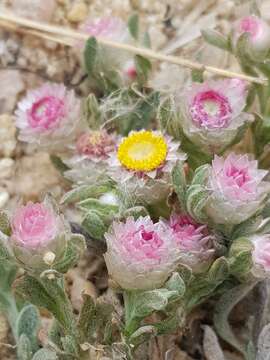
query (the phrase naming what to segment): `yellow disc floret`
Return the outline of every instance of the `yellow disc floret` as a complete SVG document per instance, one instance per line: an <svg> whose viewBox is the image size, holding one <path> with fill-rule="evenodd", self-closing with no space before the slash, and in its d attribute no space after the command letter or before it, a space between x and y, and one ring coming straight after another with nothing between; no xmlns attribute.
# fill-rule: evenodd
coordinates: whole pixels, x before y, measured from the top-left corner
<svg viewBox="0 0 270 360"><path fill-rule="evenodd" d="M151 171L157 168L165 161L167 153L167 145L165 140L162 135L156 134L150 131L132 132L128 137L124 138L119 147L117 155L119 160L122 165L128 169L136 171Z"/></svg>

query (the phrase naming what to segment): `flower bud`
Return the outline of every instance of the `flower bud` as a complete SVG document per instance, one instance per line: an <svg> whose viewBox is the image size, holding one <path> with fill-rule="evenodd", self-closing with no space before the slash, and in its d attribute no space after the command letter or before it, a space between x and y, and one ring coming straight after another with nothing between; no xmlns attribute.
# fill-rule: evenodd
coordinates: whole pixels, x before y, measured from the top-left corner
<svg viewBox="0 0 270 360"><path fill-rule="evenodd" d="M248 155L237 155L231 152L226 158L215 156L209 176L208 183L208 187L210 192L210 196L205 208L206 213L217 223L224 224L238 224L244 221L253 215L261 209L270 190L270 184L262 180L267 175L267 171L258 169L258 165L257 161L248 159Z"/></svg>
<svg viewBox="0 0 270 360"><path fill-rule="evenodd" d="M158 288L163 285L176 265L177 258L179 252L174 240L172 231L161 222L154 224L149 217L141 217L136 221L131 217L124 222L114 222L112 226L111 231L105 234L108 249L105 258L106 264L110 275L115 282L125 289L138 289L142 290Z"/></svg>
<svg viewBox="0 0 270 360"><path fill-rule="evenodd" d="M107 162L111 153L116 150L117 139L115 135L107 133L104 129L100 131L91 131L82 133L77 139L73 157L65 160L65 164L71 169L65 172L65 176L70 180L76 183L94 183L99 180L100 174L104 173L108 165Z"/></svg>
<svg viewBox="0 0 270 360"><path fill-rule="evenodd" d="M248 53L253 60L263 60L269 51L270 49L270 28L268 24L262 19L256 16L252 15L248 16L242 18L235 23L233 33L233 45L236 46L239 38L242 34L248 34L248 48L246 49Z"/></svg>
<svg viewBox="0 0 270 360"><path fill-rule="evenodd" d="M206 152L212 154L222 151L234 140L245 124L252 121L254 117L242 111L246 107L247 90L247 86L244 81L236 79L228 80L209 81L202 84L194 83L189 90L185 92L181 105L181 122L185 135L193 142Z"/></svg>
<svg viewBox="0 0 270 360"><path fill-rule="evenodd" d="M66 89L64 85L54 84L47 83L39 88L28 92L26 96L18 105L16 112L16 125L19 130L19 139L23 141L47 148L62 148L78 133L80 118L80 101L75 96L74 92Z"/></svg>
<svg viewBox="0 0 270 360"><path fill-rule="evenodd" d="M11 222L12 228L12 232L10 240L13 252L19 263L24 265L28 269L35 271L41 272L52 266L60 263L65 256L66 247L72 236L70 229L61 215L57 211L50 200L47 198L41 203L35 203L29 202L24 206L18 207L14 214Z"/></svg>
<svg viewBox="0 0 270 360"><path fill-rule="evenodd" d="M180 262L191 267L193 271L197 272L202 270L204 266L208 265L213 256L214 250L212 246L213 241L213 237L209 233L206 225L199 224L193 219L189 215L181 214L172 214L167 224L172 230L174 235L174 240L180 251Z"/></svg>

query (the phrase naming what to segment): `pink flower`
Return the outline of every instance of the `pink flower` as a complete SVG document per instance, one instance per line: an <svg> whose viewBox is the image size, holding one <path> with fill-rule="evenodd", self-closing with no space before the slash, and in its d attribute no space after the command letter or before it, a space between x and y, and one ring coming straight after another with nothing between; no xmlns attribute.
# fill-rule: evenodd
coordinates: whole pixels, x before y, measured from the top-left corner
<svg viewBox="0 0 270 360"><path fill-rule="evenodd" d="M252 121L253 117L250 115L242 112L246 104L247 90L247 86L244 81L236 79L229 80L209 81L202 84L192 84L191 88L186 91L182 103L182 122L183 130L186 136L205 151L210 153L214 153L222 150L231 143L245 123Z"/></svg>
<svg viewBox="0 0 270 360"><path fill-rule="evenodd" d="M212 246L212 242L213 238L209 233L206 225L199 224L187 214L176 214L172 214L168 222L166 222L167 226L173 231L174 239L176 245L180 251L180 262L191 267L194 272L198 272L202 270L205 266L209 265L209 261L213 258L214 250Z"/></svg>
<svg viewBox="0 0 270 360"><path fill-rule="evenodd" d="M36 144L42 146L52 147L56 145L63 145L69 142L70 139L78 130L80 118L80 101L75 96L73 91L68 91L63 84L50 84L48 83L35 90L29 91L24 99L18 104L18 108L16 111L16 125L19 130L19 139L23 141Z"/></svg>
<svg viewBox="0 0 270 360"><path fill-rule="evenodd" d="M254 265L253 267L253 271L252 271L255 276L260 278L264 278L270 274L270 234L265 234L261 235L255 235L251 237L251 241L254 247L253 249L252 256Z"/></svg>
<svg viewBox="0 0 270 360"><path fill-rule="evenodd" d="M161 222L154 224L148 216L144 218L140 217L136 222L133 218L127 218L126 223L118 222L114 222L111 231L105 234L108 249L105 258L109 273L113 279L124 289L151 289L162 286L175 266L179 252L173 240L173 232Z"/></svg>
<svg viewBox="0 0 270 360"><path fill-rule="evenodd" d="M18 208L15 213L12 220L12 240L20 246L33 250L46 247L50 242L54 240L57 235L58 231L58 224L57 215L53 211L53 209L47 206L43 203L36 203L28 202L26 205Z"/></svg>
<svg viewBox="0 0 270 360"><path fill-rule="evenodd" d="M85 156L90 159L94 161L98 161L107 159L110 153L116 149L115 137L109 134L104 130L102 131L92 131L88 133L83 133L78 139L76 143L76 149L79 155Z"/></svg>
<svg viewBox="0 0 270 360"><path fill-rule="evenodd" d="M175 236L175 240L180 249L190 251L199 251L205 249L207 244L209 241L209 236L206 225L199 224L194 221L189 215L182 215L174 214L170 217L169 224L170 228L172 229Z"/></svg>
<svg viewBox="0 0 270 360"><path fill-rule="evenodd" d="M250 48L246 50L250 52L250 56L254 58L254 60L264 58L267 54L270 48L270 28L268 24L262 19L256 16L252 15L248 16L242 18L236 22L234 26L233 42L236 47L239 37L243 34L249 34L249 44Z"/></svg>
<svg viewBox="0 0 270 360"><path fill-rule="evenodd" d="M75 155L70 158L65 160L65 164L71 169L65 172L65 176L74 183L94 183L100 180L100 175L107 171L108 164L107 161L110 155L116 150L117 138L116 134L110 134L103 130L101 131L91 131L82 133L77 139L75 147L73 149Z"/></svg>
<svg viewBox="0 0 270 360"><path fill-rule="evenodd" d="M258 211L263 205L265 199L270 189L268 182L262 181L268 172L264 170L259 171L257 161L249 159L247 155L238 155L231 153L225 159L221 157L215 156L209 176L209 189L211 193L206 209L207 213L215 222L223 224L227 223L232 224L237 224L242 222L250 217Z"/></svg>

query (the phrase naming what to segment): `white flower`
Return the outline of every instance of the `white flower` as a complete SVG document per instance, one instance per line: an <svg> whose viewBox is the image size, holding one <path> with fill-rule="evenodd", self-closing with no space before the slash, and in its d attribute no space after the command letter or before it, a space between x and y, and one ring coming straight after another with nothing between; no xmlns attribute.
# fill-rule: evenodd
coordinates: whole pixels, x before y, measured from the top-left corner
<svg viewBox="0 0 270 360"><path fill-rule="evenodd" d="M159 200L163 200L170 192L172 183L171 180L171 173L174 166L178 160L183 161L186 159L186 155L178 151L180 143L172 140L171 136L163 135L159 132L154 132L142 130L137 132L131 132L127 137L122 139L116 152L112 153L108 161L109 165L108 173L114 180L120 184L123 189L132 194L141 201L148 203L153 203Z"/></svg>

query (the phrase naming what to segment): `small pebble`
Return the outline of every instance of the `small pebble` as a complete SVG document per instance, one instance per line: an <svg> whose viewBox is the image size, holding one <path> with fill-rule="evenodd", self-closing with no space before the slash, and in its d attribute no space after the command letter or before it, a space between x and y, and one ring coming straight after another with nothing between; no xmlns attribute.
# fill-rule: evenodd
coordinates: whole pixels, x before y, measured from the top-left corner
<svg viewBox="0 0 270 360"><path fill-rule="evenodd" d="M83 21L87 17L88 13L88 9L87 5L83 2L76 2L71 8L67 15L67 17L69 21L77 23Z"/></svg>

